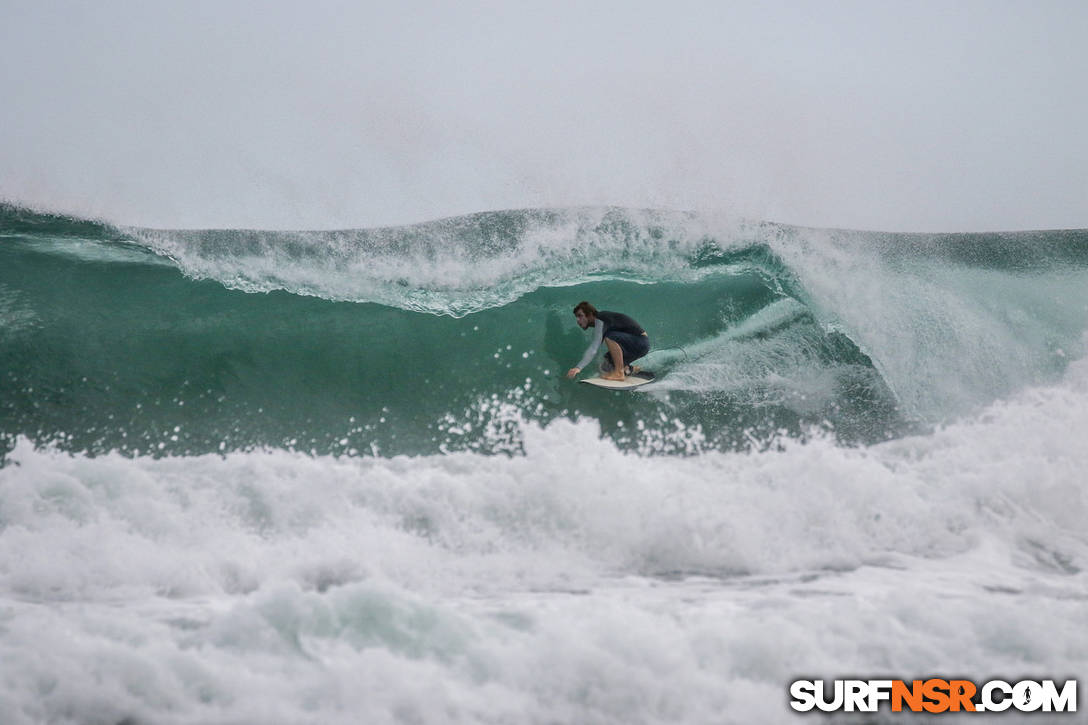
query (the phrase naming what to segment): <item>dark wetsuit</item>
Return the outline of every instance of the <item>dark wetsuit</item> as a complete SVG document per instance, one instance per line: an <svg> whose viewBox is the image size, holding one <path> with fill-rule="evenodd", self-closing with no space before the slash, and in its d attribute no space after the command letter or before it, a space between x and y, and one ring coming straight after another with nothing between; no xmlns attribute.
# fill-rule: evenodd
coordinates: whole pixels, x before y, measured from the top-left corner
<svg viewBox="0 0 1088 725"><path fill-rule="evenodd" d="M594 328L594 339L576 367L582 369L591 361L604 339L611 339L621 347L625 366L646 355L650 348L649 338L642 327L630 316L620 313L601 310L597 312ZM605 358L610 368L615 368L610 353L606 352Z"/></svg>

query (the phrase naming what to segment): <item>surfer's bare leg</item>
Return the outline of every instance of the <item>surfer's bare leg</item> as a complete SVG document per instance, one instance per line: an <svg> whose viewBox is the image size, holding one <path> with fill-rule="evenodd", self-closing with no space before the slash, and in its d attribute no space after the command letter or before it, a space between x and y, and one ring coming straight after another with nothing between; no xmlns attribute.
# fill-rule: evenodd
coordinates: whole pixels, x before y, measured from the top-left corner
<svg viewBox="0 0 1088 725"><path fill-rule="evenodd" d="M610 372L601 376L603 379L612 380L625 380L624 370L623 353L622 349L617 342L609 338L605 338L604 342L606 343L613 362L613 370Z"/></svg>

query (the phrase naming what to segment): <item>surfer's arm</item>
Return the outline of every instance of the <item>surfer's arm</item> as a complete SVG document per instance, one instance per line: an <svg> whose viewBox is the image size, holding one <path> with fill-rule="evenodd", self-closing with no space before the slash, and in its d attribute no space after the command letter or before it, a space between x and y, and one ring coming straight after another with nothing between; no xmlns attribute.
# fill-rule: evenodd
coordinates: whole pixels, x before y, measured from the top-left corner
<svg viewBox="0 0 1088 725"><path fill-rule="evenodd" d="M582 358L575 367L580 370L590 363L597 352L603 340L604 324L599 318L594 322L594 334L593 339Z"/></svg>

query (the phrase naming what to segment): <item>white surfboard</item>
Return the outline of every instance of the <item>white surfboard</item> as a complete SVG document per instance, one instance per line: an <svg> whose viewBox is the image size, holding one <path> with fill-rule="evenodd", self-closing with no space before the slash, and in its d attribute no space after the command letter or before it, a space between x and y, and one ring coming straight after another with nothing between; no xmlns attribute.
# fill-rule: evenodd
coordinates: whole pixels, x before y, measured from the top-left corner
<svg viewBox="0 0 1088 725"><path fill-rule="evenodd" d="M654 372L643 370L626 376L622 381L604 379L601 377L593 377L580 380L579 382L603 388L621 390L632 389L653 381L655 378Z"/></svg>

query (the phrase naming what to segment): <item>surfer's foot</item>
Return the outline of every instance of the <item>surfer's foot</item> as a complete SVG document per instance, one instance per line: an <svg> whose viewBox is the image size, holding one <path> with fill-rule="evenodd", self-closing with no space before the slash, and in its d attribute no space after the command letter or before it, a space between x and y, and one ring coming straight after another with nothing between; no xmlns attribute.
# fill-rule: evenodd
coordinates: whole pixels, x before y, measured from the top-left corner
<svg viewBox="0 0 1088 725"><path fill-rule="evenodd" d="M641 368L638 366L625 366L625 375L632 375L641 371Z"/></svg>
<svg viewBox="0 0 1088 725"><path fill-rule="evenodd" d="M621 381L625 380L625 375L621 372L617 372L613 371L602 375L602 379L608 380Z"/></svg>

